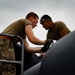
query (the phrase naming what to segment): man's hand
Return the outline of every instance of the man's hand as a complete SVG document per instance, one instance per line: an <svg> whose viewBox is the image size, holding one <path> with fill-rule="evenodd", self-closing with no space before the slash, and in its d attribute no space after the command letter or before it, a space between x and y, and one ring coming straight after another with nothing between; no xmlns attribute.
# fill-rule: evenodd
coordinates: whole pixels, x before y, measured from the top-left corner
<svg viewBox="0 0 75 75"><path fill-rule="evenodd" d="M53 40L52 39L48 39L45 41L45 45L42 47L41 52L43 52L43 53L47 51L48 50L51 43L53 43Z"/></svg>

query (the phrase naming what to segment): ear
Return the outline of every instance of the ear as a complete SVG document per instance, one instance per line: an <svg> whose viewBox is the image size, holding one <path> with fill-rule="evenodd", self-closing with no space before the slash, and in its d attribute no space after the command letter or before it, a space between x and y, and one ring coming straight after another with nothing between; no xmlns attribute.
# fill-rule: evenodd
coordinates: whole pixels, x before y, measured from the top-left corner
<svg viewBox="0 0 75 75"><path fill-rule="evenodd" d="M33 17L30 18L33 19Z"/></svg>
<svg viewBox="0 0 75 75"><path fill-rule="evenodd" d="M32 17L30 17L31 22L34 18Z"/></svg>

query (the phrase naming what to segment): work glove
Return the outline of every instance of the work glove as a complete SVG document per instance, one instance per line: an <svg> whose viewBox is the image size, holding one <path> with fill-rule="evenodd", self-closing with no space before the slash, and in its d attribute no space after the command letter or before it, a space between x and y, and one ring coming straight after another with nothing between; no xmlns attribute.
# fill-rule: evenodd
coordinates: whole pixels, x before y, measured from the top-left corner
<svg viewBox="0 0 75 75"><path fill-rule="evenodd" d="M43 53L47 51L48 50L51 43L53 43L53 40L51 39L47 39L45 42L44 46L41 48L41 52L43 52Z"/></svg>

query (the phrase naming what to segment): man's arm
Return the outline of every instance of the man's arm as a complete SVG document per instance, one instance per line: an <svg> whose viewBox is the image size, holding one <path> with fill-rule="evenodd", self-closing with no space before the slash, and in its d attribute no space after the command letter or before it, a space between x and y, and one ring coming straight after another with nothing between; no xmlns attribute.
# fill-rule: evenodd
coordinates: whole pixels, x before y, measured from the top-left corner
<svg viewBox="0 0 75 75"><path fill-rule="evenodd" d="M65 27L64 29L60 31L60 37L62 37L66 35L67 35L67 29Z"/></svg>
<svg viewBox="0 0 75 75"><path fill-rule="evenodd" d="M34 47L30 47L28 41L26 40L24 40L24 45L26 53L27 52L33 53L37 53L41 52L41 48L37 47L39 48Z"/></svg>
<svg viewBox="0 0 75 75"><path fill-rule="evenodd" d="M39 45L44 45L45 43L46 42L39 39L36 37L35 36L32 30L32 26L31 25L27 25L25 28L26 35L29 41L34 44Z"/></svg>
<svg viewBox="0 0 75 75"><path fill-rule="evenodd" d="M60 37L62 37L68 34L70 30L68 28L65 23L60 21L58 25L58 29L60 34Z"/></svg>

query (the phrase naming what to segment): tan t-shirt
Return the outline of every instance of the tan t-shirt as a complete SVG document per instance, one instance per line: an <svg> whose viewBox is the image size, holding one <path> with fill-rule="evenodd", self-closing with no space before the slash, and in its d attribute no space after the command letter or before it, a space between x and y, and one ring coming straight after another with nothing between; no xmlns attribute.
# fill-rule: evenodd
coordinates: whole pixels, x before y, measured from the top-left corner
<svg viewBox="0 0 75 75"><path fill-rule="evenodd" d="M60 33L59 33L62 29L66 28L67 30L67 34L71 32L63 22L59 21L58 21L54 23L54 28L53 29L49 29L47 34L47 38L50 39L57 40L61 38L60 35Z"/></svg>
<svg viewBox="0 0 75 75"><path fill-rule="evenodd" d="M31 25L32 24L29 20L25 19L20 19L16 21L9 25L2 33L13 34L13 35L17 35L23 38L24 40L26 38L25 27L27 25Z"/></svg>

